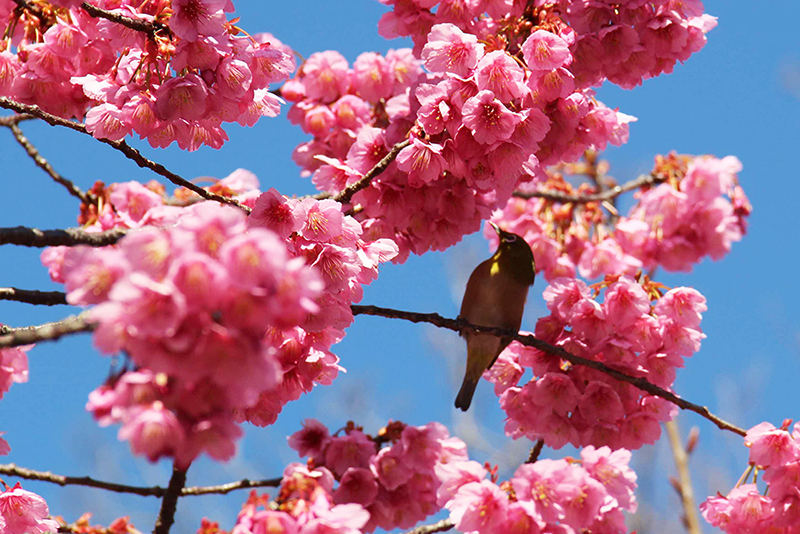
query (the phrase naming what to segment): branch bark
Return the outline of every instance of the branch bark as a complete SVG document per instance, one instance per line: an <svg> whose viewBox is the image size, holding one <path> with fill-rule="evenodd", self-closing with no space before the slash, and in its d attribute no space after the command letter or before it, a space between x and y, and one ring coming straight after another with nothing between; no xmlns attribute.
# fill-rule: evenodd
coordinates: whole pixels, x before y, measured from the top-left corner
<svg viewBox="0 0 800 534"><path fill-rule="evenodd" d="M42 481L56 484L60 486L76 485L101 489L119 493L132 494L142 496L163 497L168 489L158 486L147 487L133 486L98 480L87 476L80 477L57 475L50 472L38 471L19 467L12 463L10 464L0 464L0 474L24 479ZM220 485L188 487L182 489L181 496L196 496L212 494L226 494L236 490L266 487L279 487L283 478L278 478L255 480L244 479Z"/></svg>
<svg viewBox="0 0 800 534"><path fill-rule="evenodd" d="M87 2L83 2L81 8L93 17L106 19L131 29L148 34L151 38L155 38L156 33L163 31L171 36L171 31L168 26L159 22L152 22L123 16L97 7Z"/></svg>
<svg viewBox="0 0 800 534"><path fill-rule="evenodd" d="M174 517L177 509L177 502L185 485L187 469L181 469L174 465L172 475L166 492L162 500L162 504L155 524L154 534L168 534L174 521Z"/></svg>
<svg viewBox="0 0 800 534"><path fill-rule="evenodd" d="M170 171L160 164L145 158L140 152L123 141L114 141L103 138L95 138L100 142L108 145L117 150L142 168L146 168L167 179L174 184L189 189L205 199L235 206L250 214L251 209L234 199L222 196L208 191ZM0 97L0 107L20 113L32 115L44 121L53 126L62 126L87 135L92 135L83 124L58 117L42 110L37 106L23 104L4 97Z"/></svg>
<svg viewBox="0 0 800 534"><path fill-rule="evenodd" d="M583 358L574 355L561 348L538 339L531 335L522 335L511 330L473 325L462 320L445 318L435 313L424 313L410 312L374 306L352 305L351 308L354 315L371 315L405 320L416 323L424 322L432 324L440 328L444 328L459 332L466 329L481 333L488 333L515 340L526 346L532 347L565 360L575 365L581 365L591 368L608 375L618 380L628 383L648 393L665 399L682 409L692 411L711 421L719 428L744 436L747 431L720 418L709 411L707 407L701 406L685 400L673 393L657 386L643 378L630 376L596 361Z"/></svg>
<svg viewBox="0 0 800 534"><path fill-rule="evenodd" d="M52 341L71 334L92 331L95 327L95 323L89 320L87 312L76 316L71 316L56 322L28 327L15 328L1 327L0 332L0 349L31 344L43 341Z"/></svg>
<svg viewBox="0 0 800 534"><path fill-rule="evenodd" d="M583 195L574 195L552 190L544 190L529 192L515 191L512 196L525 199L540 198L562 203L578 203L601 202L608 201L628 191L647 185L654 185L663 182L663 178L650 174L640 176L635 179L620 185L610 188L598 193Z"/></svg>
<svg viewBox="0 0 800 534"><path fill-rule="evenodd" d="M678 493L682 503L684 514L684 522L686 529L689 534L702 534L697 508L695 501L688 463L688 454L682 443L676 419L665 423L665 425L678 475L678 478L675 484L675 488Z"/></svg>
<svg viewBox="0 0 800 534"><path fill-rule="evenodd" d="M369 186L372 180L386 170L391 163L395 160L400 151L410 145L411 141L407 139L405 141L395 144L386 156L383 158L358 181L348 186L332 199L343 204L349 203L353 195Z"/></svg>
<svg viewBox="0 0 800 534"><path fill-rule="evenodd" d="M12 124L8 126L18 143L24 148L35 164L43 170L56 182L65 187L70 194L76 197L84 203L89 203L90 199L88 195L69 180L60 175L38 151L35 147L24 135L22 131L17 124Z"/></svg>
<svg viewBox="0 0 800 534"><path fill-rule="evenodd" d="M445 519L433 524L417 527L408 532L407 534L430 534L447 531L453 529L455 526L453 522L449 519Z"/></svg>
<svg viewBox="0 0 800 534"><path fill-rule="evenodd" d="M48 291L26 290L10 287L0 287L0 300L4 300L20 302L37 305L53 306L56 305L67 305L66 294L62 292L56 291L46 292Z"/></svg>
<svg viewBox="0 0 800 534"><path fill-rule="evenodd" d="M17 226L19 227L0 228L0 245L10 244L24 246L41 248L51 246L69 246L86 245L96 247L101 247L115 244L127 233L128 229L118 228L96 233L91 233L79 228L47 230Z"/></svg>

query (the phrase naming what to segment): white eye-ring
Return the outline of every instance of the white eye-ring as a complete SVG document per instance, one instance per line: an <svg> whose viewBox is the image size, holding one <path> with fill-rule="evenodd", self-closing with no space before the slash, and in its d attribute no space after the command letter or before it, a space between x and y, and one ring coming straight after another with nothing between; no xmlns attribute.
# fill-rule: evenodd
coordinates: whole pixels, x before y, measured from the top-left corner
<svg viewBox="0 0 800 534"><path fill-rule="evenodd" d="M502 240L505 242L512 243L516 241L517 240L517 236L513 234L508 234L510 235L505 235Z"/></svg>

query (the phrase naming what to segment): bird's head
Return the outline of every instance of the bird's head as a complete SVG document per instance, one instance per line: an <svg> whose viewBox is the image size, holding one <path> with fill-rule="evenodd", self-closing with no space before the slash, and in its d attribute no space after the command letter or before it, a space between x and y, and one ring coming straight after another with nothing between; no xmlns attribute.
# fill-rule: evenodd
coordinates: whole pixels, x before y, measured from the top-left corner
<svg viewBox="0 0 800 534"><path fill-rule="evenodd" d="M531 249L527 242L519 235L504 230L492 222L489 223L499 236L499 246L493 257L500 272L507 273L518 281L527 285L533 285L535 274L535 260Z"/></svg>

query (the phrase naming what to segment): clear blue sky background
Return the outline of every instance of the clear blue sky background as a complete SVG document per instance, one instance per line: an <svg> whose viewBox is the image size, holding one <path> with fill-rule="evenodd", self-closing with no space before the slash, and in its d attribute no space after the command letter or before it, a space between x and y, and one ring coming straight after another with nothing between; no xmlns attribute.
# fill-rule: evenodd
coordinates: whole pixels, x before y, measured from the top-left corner
<svg viewBox="0 0 800 534"><path fill-rule="evenodd" d="M707 296L709 308L702 325L708 338L679 374L675 391L745 428L767 419L777 425L785 418L799 418L800 322L796 293L800 230L797 219L798 147L800 140L800 35L796 30L800 4L793 1L759 2L706 2L706 11L720 18L705 49L670 74L648 82L631 92L603 86L598 95L606 104L638 117L627 145L603 154L612 164L611 174L622 182L650 169L654 155L672 150L692 154L737 155L745 166L739 178L754 206L749 233L722 262L703 261L691 274L661 275L658 279L669 286L691 285ZM189 471L189 484L200 485L279 475L285 464L296 459L285 440L307 416L318 418L334 430L351 418L373 433L390 418L417 425L438 419L470 444L472 457L497 463L505 476L526 458L529 442L512 442L503 435L503 415L488 383L480 384L473 407L465 416L452 407L462 368L464 347L455 334L399 321L360 316L335 351L348 371L333 383L286 407L277 424L264 430L248 426L237 457L225 466L202 460ZM30 383L15 385L0 403L0 426L13 452L0 460L31 468L134 484L165 485L169 475L168 461L153 465L128 453L128 444L116 442L117 427L100 429L84 410L87 394L105 379L110 361L93 353L86 335L39 346L30 352ZM251 32L270 31L306 57L317 50L338 49L352 62L362 51L383 52L406 45L401 41L388 42L377 35L376 23L386 8L374 0L263 2L236 1L242 27ZM230 140L221 150L204 149L194 153L144 148L145 153L184 177L211 176L222 178L240 166L257 173L263 190L274 186L287 195L312 192L310 181L301 178L289 154L306 137L282 117L262 120L255 128L227 127ZM411 258L405 265L387 265L362 302L455 317L468 272L490 252L483 238L474 234L448 251ZM0 132L0 226L74 227L78 203L36 168L6 130ZM109 148L73 132L28 122L22 128L60 173L87 189L95 181L149 180L154 177ZM151 531L159 503L153 498L114 495L97 490L22 481L25 487L45 496L53 512L71 521L88 509L104 525L117 516L128 514L142 531ZM683 431L697 424L701 438L691 465L698 497L729 490L745 467L746 452L739 437L724 434L691 412L678 418ZM661 443L635 453L642 505L640 532L681 532L675 511L678 503L666 480L673 471L668 448ZM57 290L38 261L39 250L7 246L0 248L0 286ZM204 514L230 529L245 492L226 497L212 496L181 499L175 533L194 532ZM48 309L0 301L0 321L18 327L55 320L72 312L66 307ZM525 321L529 329L546 312L540 295L546 284L540 279L531 291ZM546 451L556 458L571 451Z"/></svg>

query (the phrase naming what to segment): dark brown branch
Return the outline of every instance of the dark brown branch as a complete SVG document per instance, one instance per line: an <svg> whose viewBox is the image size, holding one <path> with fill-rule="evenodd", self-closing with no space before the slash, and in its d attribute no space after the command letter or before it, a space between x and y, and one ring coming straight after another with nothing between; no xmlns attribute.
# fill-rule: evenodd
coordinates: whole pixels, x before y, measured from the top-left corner
<svg viewBox="0 0 800 534"><path fill-rule="evenodd" d="M96 325L88 319L88 314L85 313L77 316L71 316L56 322L36 326L16 328L10 328L5 326L0 329L0 349L18 346L22 346L45 341L51 341L56 340L66 335L92 331Z"/></svg>
<svg viewBox="0 0 800 534"><path fill-rule="evenodd" d="M526 463L535 463L538 459L539 456L543 448L544 444L544 440L540 439L535 443L530 452Z"/></svg>
<svg viewBox="0 0 800 534"><path fill-rule="evenodd" d="M208 191L170 171L160 164L145 158L140 152L123 141L114 141L103 138L94 138L101 142L108 145L117 150L142 168L146 168L167 179L176 185L184 187L194 192L204 199L218 202L235 206L248 213L252 210L234 199L222 196ZM35 116L53 126L62 126L90 136L92 135L83 124L61 118L43 111L37 106L23 104L0 96L0 107L12 110L18 113L25 113Z"/></svg>
<svg viewBox="0 0 800 534"><path fill-rule="evenodd" d="M349 203L353 195L369 186L372 180L386 170L390 164L394 161L401 150L408 146L412 141L406 140L393 146L387 155L383 158L358 181L348 186L332 199L344 204Z"/></svg>
<svg viewBox="0 0 800 534"><path fill-rule="evenodd" d="M663 182L664 178L650 174L648 175L642 175L635 179L620 185L615 186L598 193L583 195L574 195L552 190L547 190L528 192L516 191L512 194L515 197L526 199L535 198L541 198L562 203L578 203L601 202L608 201L628 191L633 190L646 185L653 185Z"/></svg>
<svg viewBox="0 0 800 534"><path fill-rule="evenodd" d="M443 317L435 313L421 313L402 311L374 306L352 305L351 308L354 315L369 315L400 319L416 323L425 322L441 328L445 328L458 332L466 329L482 333L488 333L513 339L526 346L532 347L565 360L575 365L580 365L588 367L608 375L616 379L630 384L648 393L665 399L682 409L692 411L707 419L723 430L728 430L744 437L746 431L720 418L709 411L707 407L701 406L685 400L671 392L659 387L640 377L635 377L625 374L599 362L579 357L572 354L561 348L538 339L531 335L522 335L510 330L472 325L460 319L456 320Z"/></svg>
<svg viewBox="0 0 800 534"><path fill-rule="evenodd" d="M128 230L121 228L95 233L87 232L79 228L74 228L54 230L42 230L20 226L8 228L0 228L0 245L10 244L24 246L41 248L51 246L69 246L86 245L96 247L101 247L115 244L126 234Z"/></svg>
<svg viewBox="0 0 800 534"><path fill-rule="evenodd" d="M101 489L119 493L124 493L142 496L163 497L167 490L161 486L146 487L132 486L97 480L90 477L76 477L57 475L52 473L32 470L19 467L14 464L0 464L0 475L6 475L25 479L42 481L56 484L60 486L76 485ZM220 485L210 486L187 487L182 489L181 496L195 496L211 494L226 494L236 490L264 487L280 487L281 477L272 479L252 480L245 479Z"/></svg>
<svg viewBox="0 0 800 534"><path fill-rule="evenodd" d="M17 124L12 124L9 127L18 143L24 148L35 164L43 170L55 181L65 187L70 194L76 197L84 203L89 203L89 198L87 194L79 188L71 181L61 176L39 152L25 136Z"/></svg>
<svg viewBox="0 0 800 534"><path fill-rule="evenodd" d="M26 290L10 287L0 287L0 300L4 300L20 302L37 305L53 306L56 305L67 305L66 294L58 291L48 291Z"/></svg>
<svg viewBox="0 0 800 534"><path fill-rule="evenodd" d="M76 485L97 488L114 492L133 494L143 496L150 496L161 497L165 494L165 489L160 487L138 487L108 482L100 481L87 476L79 477L57 475L50 472L37 471L19 467L12 463L0 465L0 474L10 476L31 480L35 480L53 483L61 486Z"/></svg>
<svg viewBox="0 0 800 534"><path fill-rule="evenodd" d="M274 478L272 479L252 480L245 479L225 484L213 486L205 486L184 488L181 494L183 496L194 496L210 494L226 494L236 490L264 487L279 487L283 478Z"/></svg>
<svg viewBox="0 0 800 534"><path fill-rule="evenodd" d="M453 522L449 519L445 519L433 524L417 527L408 532L407 534L430 534L447 531L453 529L455 526Z"/></svg>
<svg viewBox="0 0 800 534"><path fill-rule="evenodd" d="M181 469L176 466L173 467L173 472L166 492L162 500L162 504L155 524L153 534L168 534L173 523L177 507L178 500L185 485L187 469Z"/></svg>
<svg viewBox="0 0 800 534"><path fill-rule="evenodd" d="M127 17L101 9L87 2L83 2L81 8L94 18L103 18L131 29L137 31L145 33L154 38L156 33L162 31L170 33L170 29L167 25L157 22L153 22Z"/></svg>
<svg viewBox="0 0 800 534"><path fill-rule="evenodd" d="M688 463L688 454L682 443L676 419L665 423L665 425L678 475L678 479L673 484L681 500L684 514L683 519L686 529L689 534L702 534L701 528L690 475Z"/></svg>

